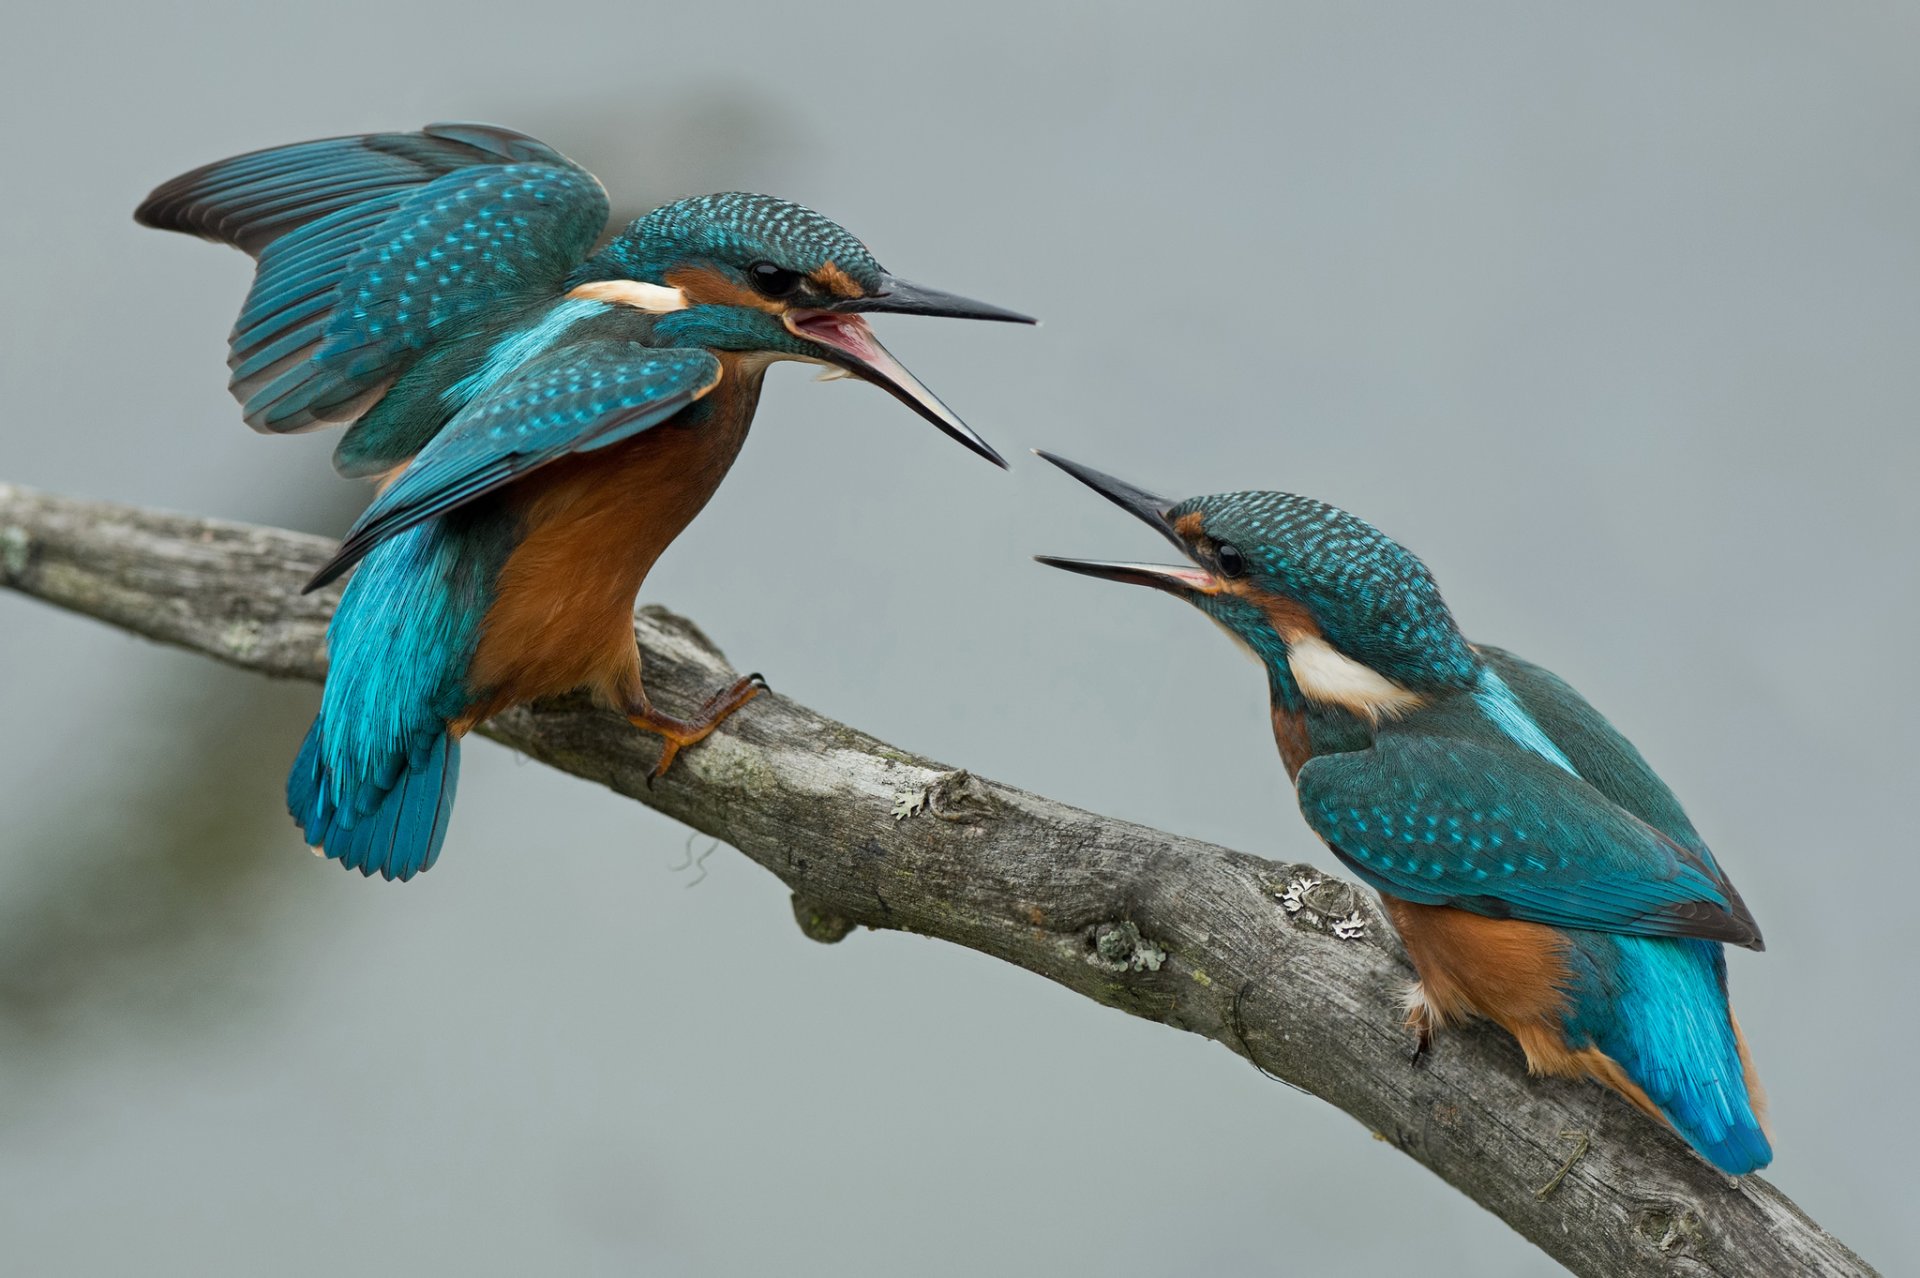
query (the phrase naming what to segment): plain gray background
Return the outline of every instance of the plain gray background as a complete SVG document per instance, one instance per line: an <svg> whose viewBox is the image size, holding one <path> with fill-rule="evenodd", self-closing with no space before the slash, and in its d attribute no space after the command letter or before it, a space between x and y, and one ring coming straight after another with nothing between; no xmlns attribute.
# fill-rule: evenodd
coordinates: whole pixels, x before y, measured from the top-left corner
<svg viewBox="0 0 1920 1278"><path fill-rule="evenodd" d="M1069 801L1266 854L1331 862L1300 825L1268 731L1260 677L1188 609L1033 566L1031 552L1141 555L1159 543L1023 451L1041 445L1173 494L1284 486L1342 503L1403 539L1432 564L1468 633L1556 667L1611 714L1673 782L1766 928L1769 952L1731 956L1736 1001L1773 1099L1779 1185L1890 1274L1915 1264L1909 903L1920 884L1912 851L1920 306L1920 16L1911 5L942 6L474 4L45 6L11 15L0 54L5 480L338 534L361 495L326 468L333 436L253 437L224 390L223 342L250 273L239 253L135 228L128 214L150 185L214 157L308 137L478 117L529 130L595 169L629 215L678 194L743 187L795 197L840 219L898 273L1042 315L1041 330L889 319L880 330L899 355L1017 463L998 474L871 389L777 371L734 476L648 584L783 692L906 746ZM898 934L805 942L775 880L630 803L476 743L440 867L408 888L366 882L306 857L278 789L318 692L262 682L0 595L0 1243L12 1272L1295 1273L1536 1274L1550 1265L1491 1218L1339 1113L1262 1078L1219 1047L1101 1009L983 957Z"/></svg>

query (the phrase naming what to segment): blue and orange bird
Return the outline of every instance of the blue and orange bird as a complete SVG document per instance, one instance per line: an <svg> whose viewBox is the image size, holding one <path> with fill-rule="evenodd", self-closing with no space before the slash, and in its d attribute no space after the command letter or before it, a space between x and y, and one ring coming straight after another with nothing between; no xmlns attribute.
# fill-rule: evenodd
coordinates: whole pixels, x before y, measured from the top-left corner
<svg viewBox="0 0 1920 1278"><path fill-rule="evenodd" d="M1191 567L1042 558L1040 562L1081 574L1154 587L1191 602L1252 652L1267 674L1274 734L1308 826L1380 896L1417 969L1407 1018L1422 1051L1433 1028L1476 1015L1499 1023L1519 1041L1535 1073L1595 1077L1670 1125L1715 1166L1737 1176L1767 1165L1772 1152L1760 1118L1762 1099L1744 1039L1729 1005L1723 943L1762 949L1757 924L1666 785L1610 722L1559 677L1508 652L1466 641L1422 561L1367 523L1331 505L1283 492L1237 492L1170 502L1066 460L1041 454L1175 543Z"/></svg>
<svg viewBox="0 0 1920 1278"><path fill-rule="evenodd" d="M414 133L360 135L297 144L225 159L164 183L136 211L138 222L229 243L256 258L255 280L229 340L233 390L254 429L277 434L351 422L333 457L342 475L379 478L382 489L308 590L358 565L328 631L330 667L320 710L288 778L288 806L314 848L363 874L405 880L435 863L455 792L460 739L478 723L514 704L586 686L664 742L656 776L765 686L753 675L721 690L692 718L669 717L648 702L630 617L649 568L708 501L743 445L769 363L796 359L879 385L983 458L1005 463L878 344L863 316L874 311L1029 323L1025 316L894 278L842 227L807 208L762 195L734 193L679 199L635 220L596 252L611 206L594 176L537 140L493 126L442 123Z"/></svg>

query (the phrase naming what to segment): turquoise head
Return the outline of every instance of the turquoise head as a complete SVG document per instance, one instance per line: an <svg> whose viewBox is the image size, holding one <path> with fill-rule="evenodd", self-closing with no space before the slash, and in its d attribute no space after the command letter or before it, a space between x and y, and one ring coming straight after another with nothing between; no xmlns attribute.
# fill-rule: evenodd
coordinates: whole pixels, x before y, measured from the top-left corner
<svg viewBox="0 0 1920 1278"><path fill-rule="evenodd" d="M1412 553L1362 519L1312 498L1282 492L1244 491L1170 501L1059 457L1041 455L1153 527L1182 551L1190 565L1170 566L1040 557L1043 563L1086 575L1150 586L1185 599L1213 619L1258 657L1277 681L1313 701L1377 719L1403 713L1436 693L1473 687L1482 662L1461 634L1429 571Z"/></svg>
<svg viewBox="0 0 1920 1278"><path fill-rule="evenodd" d="M749 356L816 363L878 385L967 447L1004 467L1004 460L879 344L864 316L874 312L1025 323L1035 322L1027 316L898 278L883 268L861 242L833 220L798 204L764 195L736 192L683 198L636 219L573 277L574 294L636 306L659 314L654 332L668 342Z"/></svg>

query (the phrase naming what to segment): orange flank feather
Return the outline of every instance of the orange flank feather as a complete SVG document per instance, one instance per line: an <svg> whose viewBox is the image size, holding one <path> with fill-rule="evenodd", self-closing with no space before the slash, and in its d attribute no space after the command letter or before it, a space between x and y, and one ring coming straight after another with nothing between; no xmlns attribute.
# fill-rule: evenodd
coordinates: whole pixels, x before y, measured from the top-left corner
<svg viewBox="0 0 1920 1278"><path fill-rule="evenodd" d="M1382 895L1382 900L1412 959L1420 979L1418 999L1409 1011L1408 1024L1420 1033L1478 1015L1499 1024L1521 1044L1532 1073L1568 1077L1590 1076L1618 1091L1651 1116L1667 1121L1643 1090L1609 1057L1594 1047L1573 1048L1561 1028L1570 980L1564 936L1549 926L1522 920L1490 918L1450 907L1417 904Z"/></svg>
<svg viewBox="0 0 1920 1278"><path fill-rule="evenodd" d="M1766 1094L1757 1074L1746 1039L1737 1018L1729 1004L1728 1015L1740 1059L1750 1107L1763 1132L1771 1139L1773 1134L1767 1111L1768 1103Z"/></svg>
<svg viewBox="0 0 1920 1278"><path fill-rule="evenodd" d="M474 702L450 728L457 736L509 706L586 685L624 712L646 705L631 617L640 586L661 553L701 511L729 469L746 437L764 368L724 355L722 377L703 401L713 410L698 426L669 421L605 450L555 462L524 479L512 491L525 532L502 570L467 678Z"/></svg>

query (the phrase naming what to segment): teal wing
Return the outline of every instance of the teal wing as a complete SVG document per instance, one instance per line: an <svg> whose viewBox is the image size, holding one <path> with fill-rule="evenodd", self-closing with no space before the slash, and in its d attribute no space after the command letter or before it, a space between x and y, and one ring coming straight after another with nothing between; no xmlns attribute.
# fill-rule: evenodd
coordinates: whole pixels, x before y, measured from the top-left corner
<svg viewBox="0 0 1920 1278"><path fill-rule="evenodd" d="M552 148L513 131L477 124L435 124L417 133L360 135L302 143L230 158L180 176L156 189L134 214L141 224L195 234L239 247L257 259L255 282L230 337L231 385L249 424L266 432L294 432L358 417L435 339L436 333L493 306L554 293L585 256L606 225L610 204L597 179Z"/></svg>
<svg viewBox="0 0 1920 1278"><path fill-rule="evenodd" d="M1585 780L1611 800L1711 862L1707 849L1677 798L1634 747L1608 720L1571 686L1550 671L1499 648L1475 644L1476 650L1498 673L1529 714Z"/></svg>
<svg viewBox="0 0 1920 1278"><path fill-rule="evenodd" d="M1753 927L1757 940L1758 928L1740 896L1685 813L1683 805L1630 741L1575 689L1552 672L1504 650L1476 644L1477 651L1489 662L1542 730L1568 758L1581 777L1612 802L1641 819L1698 858L1714 876L1716 884L1728 898L1734 914Z"/></svg>
<svg viewBox="0 0 1920 1278"><path fill-rule="evenodd" d="M1690 936L1756 947L1760 937L1749 916L1701 857L1555 765L1530 753L1498 750L1464 739L1382 731L1371 750L1321 756L1306 763L1297 777L1299 803L1309 824L1352 868L1381 892L1416 903L1452 906L1495 917L1513 917L1557 926L1650 936Z"/></svg>
<svg viewBox="0 0 1920 1278"><path fill-rule="evenodd" d="M562 457L590 452L627 439L676 415L711 390L722 377L718 359L703 350L651 348L633 341L597 339L561 347L544 354L456 416L417 455L353 526L336 555L313 577L308 591L335 579L381 541L470 502Z"/></svg>

